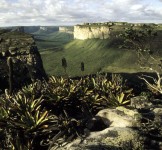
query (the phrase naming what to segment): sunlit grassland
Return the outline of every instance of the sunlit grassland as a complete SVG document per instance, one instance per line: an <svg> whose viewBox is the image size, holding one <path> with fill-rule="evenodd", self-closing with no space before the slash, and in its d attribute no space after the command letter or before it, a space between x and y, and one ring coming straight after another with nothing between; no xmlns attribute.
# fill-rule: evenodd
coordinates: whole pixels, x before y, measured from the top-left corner
<svg viewBox="0 0 162 150"><path fill-rule="evenodd" d="M89 40L84 40L86 41L78 40L74 40L70 42L63 47L63 49L55 51L51 50L43 51L41 53L44 64L45 69L49 75L60 75L64 73L64 71L61 65L61 60L64 56L66 58L68 65L67 69L67 73L71 76L79 76L81 75L80 66L81 62L84 62L85 66L85 67L84 75L91 74L98 72L124 72L129 72L129 71L133 72L137 69L136 60L136 56L130 51L123 50L111 47L109 49L109 41L107 40L96 40L93 39Z"/></svg>
<svg viewBox="0 0 162 150"><path fill-rule="evenodd" d="M113 39L108 39L102 40L98 39L80 40L73 39L72 35L67 33L54 32L50 34L43 34L39 33L35 34L36 42L40 51L44 66L45 69L48 75L64 75L64 70L61 64L61 60L64 56L66 58L68 66L67 68L67 72L69 76L76 76L92 74L98 72L131 73L145 71L141 69L137 64L137 57L135 51L129 50L119 49L116 43L121 41ZM160 31L159 38L155 41L155 50L158 50L161 54L162 48L161 44L162 35ZM85 65L85 71L81 73L80 65L83 61Z"/></svg>

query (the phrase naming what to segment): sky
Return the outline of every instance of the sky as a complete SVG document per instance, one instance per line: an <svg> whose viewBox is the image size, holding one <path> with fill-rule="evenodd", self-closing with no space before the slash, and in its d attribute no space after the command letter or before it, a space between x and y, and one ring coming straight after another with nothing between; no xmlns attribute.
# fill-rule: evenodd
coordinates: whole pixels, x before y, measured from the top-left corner
<svg viewBox="0 0 162 150"><path fill-rule="evenodd" d="M70 25L81 24L87 22L107 22L112 21L131 22L136 23L134 22L147 23L162 23L162 0L0 0L0 26L38 26L36 25L45 26Z"/></svg>

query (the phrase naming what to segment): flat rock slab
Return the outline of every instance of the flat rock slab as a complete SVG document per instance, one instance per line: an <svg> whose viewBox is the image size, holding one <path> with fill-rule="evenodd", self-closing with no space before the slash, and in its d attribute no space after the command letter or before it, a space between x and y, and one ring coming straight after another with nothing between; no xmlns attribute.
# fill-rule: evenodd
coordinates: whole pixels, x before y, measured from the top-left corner
<svg viewBox="0 0 162 150"><path fill-rule="evenodd" d="M107 126L114 127L137 127L138 125L138 121L132 116L128 115L123 112L116 109L104 109L100 111L99 111L97 115L95 116L99 116Z"/></svg>
<svg viewBox="0 0 162 150"><path fill-rule="evenodd" d="M102 150L111 149L116 150L114 149L128 148L128 145L130 149L131 148L137 149L143 146L143 140L139 138L140 136L138 132L138 131L135 130L130 128L126 128L110 127L111 128L107 128L104 130L103 131L91 132L90 135L83 140L79 139L77 139L63 147L61 147L57 148L59 150ZM51 150L55 150L56 148L52 148Z"/></svg>

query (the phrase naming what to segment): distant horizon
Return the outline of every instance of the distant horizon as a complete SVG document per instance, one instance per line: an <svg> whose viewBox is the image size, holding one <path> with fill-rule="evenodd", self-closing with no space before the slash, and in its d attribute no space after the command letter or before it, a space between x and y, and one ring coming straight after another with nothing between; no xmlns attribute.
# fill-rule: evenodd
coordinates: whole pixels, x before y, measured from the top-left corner
<svg viewBox="0 0 162 150"><path fill-rule="evenodd" d="M82 23L73 25L20 25L6 26L0 26L0 27L4 28L2 27L32 27L30 26L37 27L61 27L62 26L62 27L66 26L70 26L83 25L85 23L93 23L91 24L96 23L108 23L106 22L84 22ZM162 24L162 23L147 22L127 22L125 23L139 24ZM111 22L115 22L120 23L121 22L121 23L126 21L110 21Z"/></svg>
<svg viewBox="0 0 162 150"><path fill-rule="evenodd" d="M67 25L68 26L72 26L86 22L92 23L93 22L101 22L116 21L120 22L141 23L162 23L162 0L103 0L0 0L0 27L13 26L63 26Z"/></svg>

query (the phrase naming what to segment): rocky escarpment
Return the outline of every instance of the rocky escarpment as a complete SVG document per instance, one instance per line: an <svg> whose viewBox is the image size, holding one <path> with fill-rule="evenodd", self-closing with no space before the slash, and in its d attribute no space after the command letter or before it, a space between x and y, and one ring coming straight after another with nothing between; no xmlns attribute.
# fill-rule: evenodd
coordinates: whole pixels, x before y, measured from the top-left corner
<svg viewBox="0 0 162 150"><path fill-rule="evenodd" d="M14 32L25 32L24 27L23 26L19 26L17 27L13 27L12 30Z"/></svg>
<svg viewBox="0 0 162 150"><path fill-rule="evenodd" d="M10 57L12 58L13 66L14 86L15 87L19 86L26 83L28 81L39 79L46 78L46 74L43 68L41 57L38 51L37 47L33 38L30 34L28 34L20 32L10 32L6 30L2 30L0 33L0 82L2 83L0 89L3 89L8 87L8 73L7 58Z"/></svg>
<svg viewBox="0 0 162 150"><path fill-rule="evenodd" d="M55 32L59 31L59 27L55 26L40 26L39 29L39 31L43 31L47 33Z"/></svg>
<svg viewBox="0 0 162 150"><path fill-rule="evenodd" d="M106 39L110 37L110 28L107 26L88 26L76 25L78 26L74 26L74 39L82 39L80 40L91 39L95 38L102 39Z"/></svg>
<svg viewBox="0 0 162 150"><path fill-rule="evenodd" d="M78 25L74 26L74 39L79 39L83 40L88 39L92 39L96 38L101 39L107 39L113 37L114 37L121 32L126 28L133 26L136 28L139 28L143 26L144 24L133 23L121 22L107 22L103 23L85 23L81 25ZM156 24L147 24L149 25L153 25L153 26Z"/></svg>
<svg viewBox="0 0 162 150"><path fill-rule="evenodd" d="M74 30L74 28L70 26L62 26L60 27L59 28L59 32L63 32L71 34L73 34Z"/></svg>

